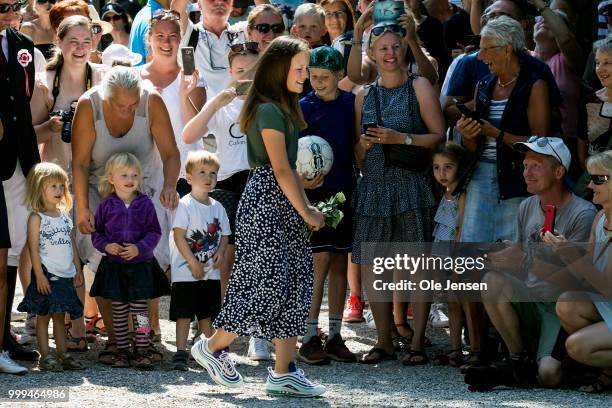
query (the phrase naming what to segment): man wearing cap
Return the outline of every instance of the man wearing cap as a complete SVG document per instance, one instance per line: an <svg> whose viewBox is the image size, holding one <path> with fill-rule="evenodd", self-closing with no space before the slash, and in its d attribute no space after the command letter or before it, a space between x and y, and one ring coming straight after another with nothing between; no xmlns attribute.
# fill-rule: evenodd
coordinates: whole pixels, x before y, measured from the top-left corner
<svg viewBox="0 0 612 408"><path fill-rule="evenodd" d="M534 374L533 355L529 353L529 345L535 336L538 346L535 362L537 363L537 379L542 386L551 387L558 386L561 380L561 362L551 356L560 330L560 323L555 311L555 303L562 290L555 285L536 276L532 270L534 259L544 259L554 263L554 254L545 252L541 243L545 217L544 206L552 205L556 206L555 235L563 234L571 242L588 242L590 230L596 211L591 203L573 194L567 185L566 176L571 160L570 151L560 138L533 136L526 142L514 143L515 150L525 153L523 175L529 193L534 194L521 203L518 215L518 235L515 241L518 245L497 253L488 254L494 270L504 270L509 273L488 272L482 280L488 287L482 294L485 307L491 321L503 339L510 353L507 367L517 386L533 386ZM521 263L520 271L508 269ZM473 379L467 371L466 382L471 383Z"/></svg>

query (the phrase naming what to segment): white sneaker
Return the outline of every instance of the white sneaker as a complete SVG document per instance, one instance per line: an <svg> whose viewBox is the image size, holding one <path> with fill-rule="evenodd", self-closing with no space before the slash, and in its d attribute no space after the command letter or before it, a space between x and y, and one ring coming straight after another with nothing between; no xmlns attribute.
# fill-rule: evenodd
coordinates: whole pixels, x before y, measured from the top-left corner
<svg viewBox="0 0 612 408"><path fill-rule="evenodd" d="M228 352L224 350L219 352L210 352L208 348L208 338L203 337L193 345L191 349L191 354L198 363L207 370L212 380L218 384L230 387L238 387L244 384L242 377L235 369L235 364Z"/></svg>
<svg viewBox="0 0 612 408"><path fill-rule="evenodd" d="M269 344L267 340L253 337L251 337L249 341L248 356L251 360L256 361L265 361L270 360L271 356L270 353Z"/></svg>
<svg viewBox="0 0 612 408"><path fill-rule="evenodd" d="M28 371L28 369L24 367L19 365L10 358L9 353L5 351L0 353L0 372L4 373L22 375L26 374Z"/></svg>
<svg viewBox="0 0 612 408"><path fill-rule="evenodd" d="M285 374L277 374L270 368L268 368L269 374L266 383L266 390L267 394L281 396L303 397L305 398L321 396L327 390L324 386L312 382L306 378L303 370L296 367L295 363L291 362L289 366L290 372Z"/></svg>
<svg viewBox="0 0 612 408"><path fill-rule="evenodd" d="M442 310L437 307L432 305L429 316L429 320L434 328L443 328L449 326L449 320Z"/></svg>
<svg viewBox="0 0 612 408"><path fill-rule="evenodd" d="M376 329L376 326L372 311L370 310L366 310L368 311L364 312L364 317L368 327L372 329Z"/></svg>

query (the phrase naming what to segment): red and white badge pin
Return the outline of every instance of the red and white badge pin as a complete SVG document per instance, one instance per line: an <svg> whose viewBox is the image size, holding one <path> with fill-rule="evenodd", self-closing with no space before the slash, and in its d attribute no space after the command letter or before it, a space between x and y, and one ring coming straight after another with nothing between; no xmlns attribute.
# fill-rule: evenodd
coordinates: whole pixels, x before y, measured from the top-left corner
<svg viewBox="0 0 612 408"><path fill-rule="evenodd" d="M26 49L22 49L18 51L17 55L17 59L20 65L24 68L25 68L29 65L33 58L32 57L31 53Z"/></svg>

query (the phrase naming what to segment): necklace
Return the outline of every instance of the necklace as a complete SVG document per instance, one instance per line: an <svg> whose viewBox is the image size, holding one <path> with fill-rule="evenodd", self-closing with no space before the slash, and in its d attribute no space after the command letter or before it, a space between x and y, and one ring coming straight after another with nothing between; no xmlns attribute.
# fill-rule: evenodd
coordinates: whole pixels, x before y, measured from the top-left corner
<svg viewBox="0 0 612 408"><path fill-rule="evenodd" d="M498 85L502 88L504 88L510 85L515 82L518 78L518 75L516 75L513 79L505 83L502 83L498 76L498 82L497 80Z"/></svg>

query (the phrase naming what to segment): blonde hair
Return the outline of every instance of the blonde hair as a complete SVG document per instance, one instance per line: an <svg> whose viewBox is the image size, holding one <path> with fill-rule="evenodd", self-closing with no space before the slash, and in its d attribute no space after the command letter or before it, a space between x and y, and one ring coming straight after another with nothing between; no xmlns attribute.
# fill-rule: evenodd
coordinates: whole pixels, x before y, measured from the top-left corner
<svg viewBox="0 0 612 408"><path fill-rule="evenodd" d="M612 150L607 150L607 151L599 153L589 157L586 162L586 166L589 173L593 170L597 169L605 171L612 177Z"/></svg>
<svg viewBox="0 0 612 408"><path fill-rule="evenodd" d="M198 150L189 152L185 162L185 172L191 175L195 167L199 165L208 165L215 166L218 170L220 166L220 163L216 155L207 151L203 150Z"/></svg>
<svg viewBox="0 0 612 408"><path fill-rule="evenodd" d="M306 16L318 17L321 23L322 27L325 27L325 10L320 5L312 3L303 3L297 7L294 13L294 22L297 22L299 18Z"/></svg>
<svg viewBox="0 0 612 408"><path fill-rule="evenodd" d="M98 185L98 191L102 199L106 198L110 195L115 192L115 188L109 181L111 174L118 169L126 168L138 170L137 171L139 175L138 186L138 191L141 191L143 183L142 170L141 164L136 156L130 153L124 152L113 154L106 162L104 174L101 178Z"/></svg>
<svg viewBox="0 0 612 408"><path fill-rule="evenodd" d="M63 183L64 188L63 196L58 206L62 212L68 212L72 207L73 201L69 191L68 176L64 170L59 165L48 162L43 162L35 165L29 172L26 182L26 194L25 203L29 210L36 212L45 212L47 209L44 200L44 190L47 184L55 182Z"/></svg>

